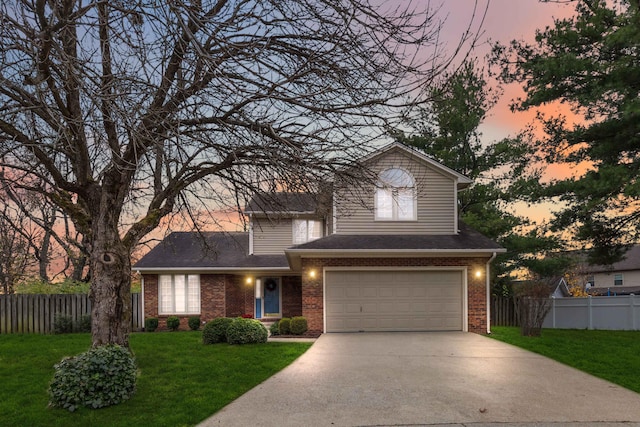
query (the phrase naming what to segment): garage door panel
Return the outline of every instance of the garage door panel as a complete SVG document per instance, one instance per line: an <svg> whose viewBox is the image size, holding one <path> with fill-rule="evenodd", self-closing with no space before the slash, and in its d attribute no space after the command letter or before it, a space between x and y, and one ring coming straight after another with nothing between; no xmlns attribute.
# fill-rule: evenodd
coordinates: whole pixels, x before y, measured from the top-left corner
<svg viewBox="0 0 640 427"><path fill-rule="evenodd" d="M361 288L361 296L365 298L376 298L378 295L378 290L376 287L370 286L365 286Z"/></svg>
<svg viewBox="0 0 640 427"><path fill-rule="evenodd" d="M361 290L359 288L355 288L347 287L344 290L344 296L348 298L349 297L356 297L360 295Z"/></svg>
<svg viewBox="0 0 640 427"><path fill-rule="evenodd" d="M394 288L389 286L383 286L379 288L379 296L384 298L391 297L394 295Z"/></svg>
<svg viewBox="0 0 640 427"><path fill-rule="evenodd" d="M327 332L368 331L415 331L462 330L463 325L462 316L462 271L388 271L363 272L353 271L327 271L325 278Z"/></svg>
<svg viewBox="0 0 640 427"><path fill-rule="evenodd" d="M397 289L396 287L394 293L396 297L400 297L409 298L412 296L412 289L409 287L405 285L398 285Z"/></svg>
<svg viewBox="0 0 640 427"><path fill-rule="evenodd" d="M361 304L349 304L349 303L344 305L344 313L347 314L357 314L361 313Z"/></svg>

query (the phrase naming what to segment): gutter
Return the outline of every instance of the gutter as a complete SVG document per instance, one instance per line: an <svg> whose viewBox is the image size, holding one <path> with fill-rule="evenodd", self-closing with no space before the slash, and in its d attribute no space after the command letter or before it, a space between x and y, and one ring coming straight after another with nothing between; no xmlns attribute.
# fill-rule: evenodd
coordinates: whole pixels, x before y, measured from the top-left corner
<svg viewBox="0 0 640 427"><path fill-rule="evenodd" d="M485 271L486 281L486 296L487 328L487 334L491 334L491 316L490 293L491 295L490 288L490 265L492 261L496 258L498 252L494 252L490 258L487 262Z"/></svg>
<svg viewBox="0 0 640 427"><path fill-rule="evenodd" d="M145 286L144 275L139 271L136 272L141 275L141 296L142 316L142 326L144 329L145 313L145 300L144 302Z"/></svg>

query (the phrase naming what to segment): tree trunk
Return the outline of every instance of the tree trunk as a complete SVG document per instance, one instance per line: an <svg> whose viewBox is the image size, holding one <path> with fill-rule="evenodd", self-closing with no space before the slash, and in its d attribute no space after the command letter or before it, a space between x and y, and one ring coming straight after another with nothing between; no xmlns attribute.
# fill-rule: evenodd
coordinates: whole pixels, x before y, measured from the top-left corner
<svg viewBox="0 0 640 427"><path fill-rule="evenodd" d="M92 346L96 347L108 344L117 344L128 348L131 325L131 297L130 293L131 285L131 267L129 250L121 241L115 220L109 213L103 212L103 216L95 219L103 224L94 224L90 265L92 273L92 278L89 296L92 304Z"/></svg>

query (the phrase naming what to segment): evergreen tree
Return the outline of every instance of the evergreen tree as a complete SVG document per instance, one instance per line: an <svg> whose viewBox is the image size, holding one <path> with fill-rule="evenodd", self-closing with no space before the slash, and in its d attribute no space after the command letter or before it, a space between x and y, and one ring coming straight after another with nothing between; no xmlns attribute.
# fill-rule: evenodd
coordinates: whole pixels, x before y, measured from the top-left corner
<svg viewBox="0 0 640 427"><path fill-rule="evenodd" d="M576 3L574 16L555 20L553 26L536 32L535 42L512 41L509 47L497 44L493 49L492 62L501 68L500 80L507 83L517 82L523 84L525 97L514 102L513 109L526 110L557 102L565 103L579 119L574 125L564 116L549 117L540 115L547 135L536 144L548 163L562 163L577 168L576 176L552 181L542 195L560 201L564 207L553 221L556 229L570 232L575 239L591 250L589 260L595 263L611 263L623 257L626 245L637 241L640 234L640 88L640 14L638 1L623 1L583 0Z"/></svg>
<svg viewBox="0 0 640 427"><path fill-rule="evenodd" d="M559 247L559 240L545 235L545 230L531 223L529 219L515 214L510 207L513 202L527 200L539 185L540 171L533 167L536 157L526 132L514 137L484 145L478 128L498 99L499 90L489 87L484 71L478 67L477 60L466 62L458 69L443 76L443 80L428 91L428 102L419 109L418 118L409 123L416 132L410 135L399 135L398 139L404 143L418 148L447 166L475 180L475 184L459 195L460 217L465 223L501 244L508 252L498 256L494 264L493 281L499 290L506 287L512 273L525 268L539 275L557 274L564 265L542 260L540 255Z"/></svg>

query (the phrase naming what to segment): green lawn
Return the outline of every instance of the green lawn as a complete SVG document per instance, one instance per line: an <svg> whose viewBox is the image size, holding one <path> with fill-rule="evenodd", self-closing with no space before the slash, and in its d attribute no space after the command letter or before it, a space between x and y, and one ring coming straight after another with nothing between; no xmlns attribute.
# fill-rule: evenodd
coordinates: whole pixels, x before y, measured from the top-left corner
<svg viewBox="0 0 640 427"><path fill-rule="evenodd" d="M513 327L492 327L491 337L537 353L637 392L640 393L640 331L567 330L555 329L543 329L541 337L524 337L520 335L520 329Z"/></svg>
<svg viewBox="0 0 640 427"><path fill-rule="evenodd" d="M54 373L53 366L63 358L86 351L90 345L90 336L86 334L54 335L0 335L0 426L188 426L197 424L289 364L309 348L310 343L275 343L235 346L224 344L202 346L200 332L132 333L130 340L132 350L135 354L139 372L136 394L128 401L116 406L95 410L81 409L74 414L62 409L48 408L47 387Z"/></svg>

